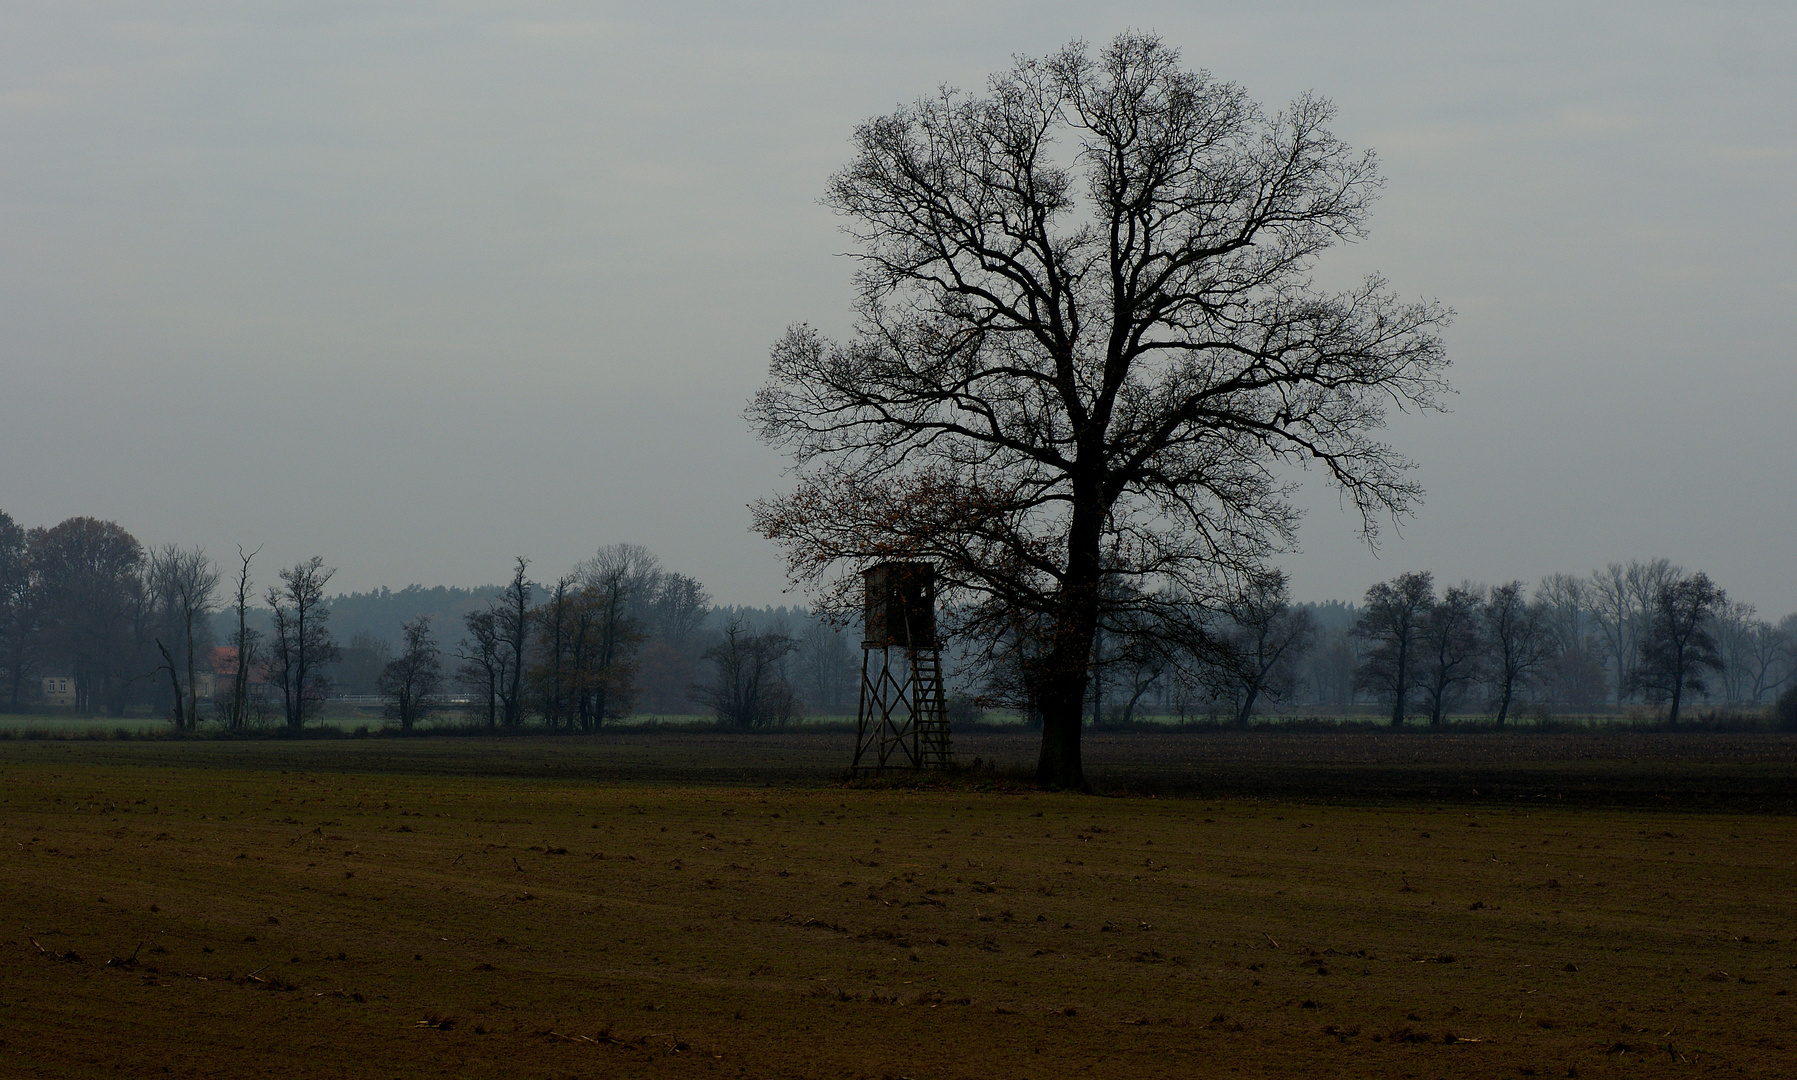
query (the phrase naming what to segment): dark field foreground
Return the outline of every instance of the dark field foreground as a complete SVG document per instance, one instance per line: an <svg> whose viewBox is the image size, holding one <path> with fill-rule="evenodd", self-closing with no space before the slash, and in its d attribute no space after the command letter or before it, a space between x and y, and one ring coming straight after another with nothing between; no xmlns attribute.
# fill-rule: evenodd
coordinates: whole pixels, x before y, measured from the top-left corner
<svg viewBox="0 0 1797 1080"><path fill-rule="evenodd" d="M1598 777L1594 803L1625 803L1671 775L1709 799L1706 777L1789 799L1791 746L1761 735L1560 746L1585 760L1541 761L1500 740L1218 735L1094 741L1101 780L1221 792L1226 798L1161 799L823 786L840 762L842 737L657 736L578 741L453 739L287 743L1 743L0 759L0 1076L582 1077L623 1075L949 1077L1160 1076L1788 1076L1797 1057L1797 925L1797 817L1554 804L1553 776ZM1354 777L1353 805L1317 805L1286 796L1294 775ZM996 736L959 739L962 754L1022 761L1024 743Z"/></svg>

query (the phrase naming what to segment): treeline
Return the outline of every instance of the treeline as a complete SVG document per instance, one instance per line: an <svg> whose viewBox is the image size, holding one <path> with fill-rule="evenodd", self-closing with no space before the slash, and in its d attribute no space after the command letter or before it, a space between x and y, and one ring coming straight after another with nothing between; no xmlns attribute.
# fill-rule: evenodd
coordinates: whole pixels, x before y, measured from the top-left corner
<svg viewBox="0 0 1797 1080"><path fill-rule="evenodd" d="M166 715L180 731L210 720L232 729L278 723L297 731L315 719L334 695L378 695L388 716L405 729L454 705L492 728L588 731L628 714L711 714L732 725L757 728L808 713L854 712L858 655L850 635L798 609L717 608L696 578L663 569L653 554L632 544L608 547L552 580L533 580L528 560L518 559L506 584L477 589L412 587L328 596L333 570L317 557L274 571L272 584L258 585L257 551L241 551L223 568L199 549L170 545L150 551L120 525L81 516L49 528L26 529L0 511L0 706L11 712L53 704L81 713Z"/></svg>
<svg viewBox="0 0 1797 1080"><path fill-rule="evenodd" d="M219 571L201 551L170 545L149 552L121 526L87 517L74 517L53 527L25 529L0 510L0 694L0 702L14 713L46 696L63 697L76 711L120 713L145 703L176 716L183 727L199 707L194 691L210 636L208 619L219 585ZM54 677L46 689L44 676Z"/></svg>
<svg viewBox="0 0 1797 1080"><path fill-rule="evenodd" d="M233 729L279 723L297 731L316 718L332 696L378 697L388 717L406 729L449 709L492 729L590 732L627 715L706 715L739 729L777 725L805 715L853 715L859 688L857 634L797 608L718 608L696 578L666 569L643 547L614 544L555 577L534 576L521 558L504 584L474 589L412 587L328 596L332 570L316 557L266 575L253 552L240 551L222 568L201 550L172 544L149 550L118 524L79 516L48 528L25 529L0 511L0 706L11 712L53 704L81 713L166 715L180 731L208 720ZM1782 692L1797 711L1797 614L1773 624L1699 574L1658 559L1617 563L1587 575L1552 574L1535 585L1461 583L1440 589L1428 572L1404 573L1370 588L1359 603L1295 604L1282 573L1262 574L1236 595L1208 605L1177 605L1178 617L1110 625L1098 638L1089 708L1094 723L1126 722L1151 715L1248 720L1268 712L1379 713L1397 724L1476 712L1506 723L1519 710L1590 713L1640 705L1661 707L1673 723L1694 699L1731 707L1766 705ZM978 642L951 641L947 661L957 720L996 706L1031 714L1028 673Z"/></svg>
<svg viewBox="0 0 1797 1080"><path fill-rule="evenodd" d="M1430 572L1410 572L1371 586L1358 606L1294 604L1282 573L1265 574L1227 602L1168 633L1159 626L1101 636L1092 706L1095 719L1124 720L1149 709L1180 715L1223 716L1244 724L1257 712L1300 709L1331 713L1376 709L1398 726L1417 716L1437 725L1450 715L1475 711L1503 724L1522 706L1541 711L1589 713L1641 705L1661 707L1672 724L1694 698L1731 707L1764 705L1797 680L1797 614L1772 624L1749 604L1733 601L1707 576L1655 559L1615 563L1588 575L1551 574L1532 589L1522 580L1489 586L1467 581L1439 590ZM1780 709L1797 709L1797 697L1787 692Z"/></svg>

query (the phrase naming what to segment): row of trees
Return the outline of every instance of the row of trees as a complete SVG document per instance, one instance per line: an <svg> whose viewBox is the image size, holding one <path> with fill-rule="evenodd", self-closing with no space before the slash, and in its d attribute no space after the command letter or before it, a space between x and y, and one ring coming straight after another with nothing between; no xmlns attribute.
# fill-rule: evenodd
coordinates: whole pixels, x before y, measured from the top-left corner
<svg viewBox="0 0 1797 1080"><path fill-rule="evenodd" d="M761 626L743 613L723 612L719 629L708 625L714 613L707 590L694 578L666 571L646 548L624 544L605 548L550 584L531 581L526 559L517 559L511 580L487 606L463 617L465 633L453 651L454 673L442 669L427 626L415 622L406 627L406 649L396 661L407 673L425 671L431 693L452 682L470 697L470 709L492 728L516 729L533 719L549 731L591 732L634 711L685 713L698 704L726 725L746 730L784 723L808 710L853 709L855 658L840 629L807 616L797 634L784 615Z"/></svg>
<svg viewBox="0 0 1797 1080"><path fill-rule="evenodd" d="M76 709L120 712L140 702L153 701L170 710L178 725L188 727L199 706L194 689L200 661L197 654L211 641L207 619L219 576L202 552L171 545L149 551L121 526L89 517L75 517L48 528L24 528L0 510L0 670L4 705L15 712L36 697L35 679L44 674L65 675L73 685Z"/></svg>
<svg viewBox="0 0 1797 1080"><path fill-rule="evenodd" d="M760 727L807 712L853 712L856 656L841 630L800 611L716 610L700 581L665 570L648 550L632 545L609 546L549 583L530 580L528 560L518 559L510 580L479 607L460 614L460 639L445 648L432 613L418 612L402 626L397 643L360 631L346 647L333 634L330 568L317 556L276 572L276 583L259 591L252 572L258 551L240 551L228 574L200 549L170 545L150 551L117 523L77 517L50 528L24 529L0 511L0 704L14 713L36 701L40 676L64 676L74 688L75 712L150 712L169 716L178 731L192 730L203 717L237 730L267 716L296 731L315 719L328 697L344 690L380 695L390 717L409 729L459 696L491 727L515 729L530 723L555 731L588 731L634 711L684 714L703 707L733 726ZM432 590L404 592L423 607Z"/></svg>
<svg viewBox="0 0 1797 1080"><path fill-rule="evenodd" d="M1522 703L1588 710L1637 702L1664 706L1672 723L1694 694L1733 705L1760 705L1797 678L1797 614L1772 625L1747 604L1732 601L1703 573L1688 574L1662 558L1611 565L1586 577L1552 574L1532 591L1520 580L1489 587L1466 581L1439 591L1430 572L1405 573L1369 588L1359 608L1291 604L1283 574L1256 574L1239 594L1212 610L1100 637L1092 710L1099 717L1106 693L1116 706L1110 715L1127 719L1145 696L1181 712L1193 707L1245 721L1260 707L1305 705L1330 711L1377 702L1399 726L1414 712L1437 724L1458 710L1486 710L1502 725Z"/></svg>

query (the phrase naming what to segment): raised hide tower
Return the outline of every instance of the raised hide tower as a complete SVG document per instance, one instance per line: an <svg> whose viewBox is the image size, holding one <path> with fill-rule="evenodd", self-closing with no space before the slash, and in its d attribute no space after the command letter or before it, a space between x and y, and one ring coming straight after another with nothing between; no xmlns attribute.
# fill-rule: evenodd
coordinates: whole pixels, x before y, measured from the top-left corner
<svg viewBox="0 0 1797 1080"><path fill-rule="evenodd" d="M852 768L857 772L904 768L946 767L953 762L935 614L936 579L933 565L917 562L887 562L864 571L864 655L858 713L856 750Z"/></svg>
<svg viewBox="0 0 1797 1080"><path fill-rule="evenodd" d="M937 648L935 620L935 573L932 565L916 562L891 562L880 564L864 572L864 647L903 646Z"/></svg>

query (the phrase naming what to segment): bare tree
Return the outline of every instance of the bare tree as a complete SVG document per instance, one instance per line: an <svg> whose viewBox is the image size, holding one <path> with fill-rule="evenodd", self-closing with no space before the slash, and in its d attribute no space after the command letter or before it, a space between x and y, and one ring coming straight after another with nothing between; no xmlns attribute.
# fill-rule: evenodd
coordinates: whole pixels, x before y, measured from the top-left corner
<svg viewBox="0 0 1797 1080"><path fill-rule="evenodd" d="M797 694L781 672L781 660L794 650L796 644L789 636L774 630L754 631L734 619L724 628L722 640L705 654L717 666L714 682L698 690L698 696L724 726L747 731L785 723L796 714Z"/></svg>
<svg viewBox="0 0 1797 1080"><path fill-rule="evenodd" d="M329 685L324 669L340 652L330 635L324 589L336 570L323 567L321 558L317 556L277 573L282 584L268 588L264 598L273 613L273 636L270 675L281 692L286 725L290 733L298 733L325 698Z"/></svg>
<svg viewBox="0 0 1797 1080"><path fill-rule="evenodd" d="M1797 658L1797 643L1792 640L1793 629L1797 629L1797 616L1785 618L1778 626L1762 621L1756 623L1746 660L1750 690L1750 700L1757 704L1763 701L1767 695L1774 693L1793 676L1793 663Z"/></svg>
<svg viewBox="0 0 1797 1080"><path fill-rule="evenodd" d="M1227 594L1231 582L1294 540L1296 517L1275 471L1287 462L1314 462L1355 506L1370 537L1381 514L1408 510L1420 495L1396 452L1373 437L1391 404L1432 408L1443 385L1442 307L1398 300L1377 277L1340 295L1311 288L1314 262L1337 241L1359 237L1379 181L1373 156L1354 152L1327 130L1334 107L1310 95L1269 117L1238 86L1182 69L1176 52L1151 35L1122 34L1093 57L1081 42L993 77L984 96L947 91L860 126L855 160L832 179L826 198L860 246L858 338L843 346L797 326L773 347L769 379L748 410L763 439L788 449L798 462L798 489L755 507L757 525L785 548L790 575L811 585L827 609L852 610L863 567L895 557L933 560L955 611L954 630L1026 662L1044 723L1036 779L1047 786L1082 787L1080 731L1095 636L1107 613L1106 577L1133 585L1114 594L1136 608Z"/></svg>
<svg viewBox="0 0 1797 1080"><path fill-rule="evenodd" d="M487 728L497 728L502 696L501 692L507 668L498 615L498 607L494 606L468 613L463 617L467 635L461 641L457 656L462 662L457 672L457 682L473 696L484 701Z"/></svg>
<svg viewBox="0 0 1797 1080"><path fill-rule="evenodd" d="M1551 640L1551 652L1534 678L1546 701L1578 707L1599 707L1610 694L1605 665L1606 654L1614 660L1614 652L1607 648L1608 628L1600 636L1599 600L1595 574L1590 579L1568 574L1553 574L1544 578L1536 590L1534 606L1541 612L1541 629Z"/></svg>
<svg viewBox="0 0 1797 1080"><path fill-rule="evenodd" d="M1420 661L1416 654L1422 625L1435 602L1432 575L1427 571L1402 574L1390 581L1374 584L1365 595L1362 612L1352 632L1366 646L1356 678L1356 687L1378 693L1392 703L1391 725L1398 728L1404 724L1407 699L1419 681Z"/></svg>
<svg viewBox="0 0 1797 1080"><path fill-rule="evenodd" d="M684 652L696 642L710 610L711 597L699 581L685 574L669 573L662 576L648 618L650 634L675 649Z"/></svg>
<svg viewBox="0 0 1797 1080"><path fill-rule="evenodd" d="M1485 645L1480 624L1481 590L1470 582L1448 588L1424 616L1418 639L1418 652L1422 661L1421 688L1430 708L1430 726L1439 726L1463 689L1480 677Z"/></svg>
<svg viewBox="0 0 1797 1080"><path fill-rule="evenodd" d="M813 617L806 620L797 649L797 664L804 680L806 700L815 712L839 714L853 709L857 675L857 658L850 638L845 630L822 618Z"/></svg>
<svg viewBox="0 0 1797 1080"><path fill-rule="evenodd" d="M635 692L635 653L645 636L646 619L659 595L663 575L658 561L646 548L628 543L601 548L594 557L576 567L576 575L593 600L593 663L598 673L581 705L583 725L595 730L605 719L629 715Z"/></svg>
<svg viewBox="0 0 1797 1080"><path fill-rule="evenodd" d="M521 727L524 719L525 689L524 679L530 644L530 614L533 585L525 575L530 560L517 556L513 577L492 609L502 664L498 692L504 726L509 729Z"/></svg>
<svg viewBox="0 0 1797 1080"><path fill-rule="evenodd" d="M1496 699L1496 725L1505 725L1514 697L1556 653L1556 636L1551 629L1546 605L1527 603L1523 581L1512 582L1492 588L1482 607L1482 632L1490 657L1489 675ZM1574 623L1568 636L1577 635ZM1576 584L1579 579L1566 579Z"/></svg>
<svg viewBox="0 0 1797 1080"><path fill-rule="evenodd" d="M1647 560L1630 560L1627 564L1613 563L1591 575L1592 604L1613 670L1612 676L1618 706L1643 686L1635 671L1643 633L1651 619L1659 586L1682 577L1682 571L1663 558Z"/></svg>
<svg viewBox="0 0 1797 1080"><path fill-rule="evenodd" d="M1649 701L1669 701L1668 725L1677 725L1683 696L1688 691L1704 692L1707 688L1705 673L1720 671L1725 664L1718 652L1712 617L1727 601L1726 594L1712 583L1705 573L1700 572L1690 577L1661 583L1657 588L1649 622L1639 644L1639 663L1635 675L1637 686L1647 694Z"/></svg>
<svg viewBox="0 0 1797 1080"><path fill-rule="evenodd" d="M176 706L177 730L193 730L200 719L197 674L198 630L209 640L208 627L221 574L213 562L199 547L183 548L171 543L153 552L150 557L149 586L164 621L177 635L186 676L185 709L178 699ZM183 692L175 661L158 638L157 644L169 666L169 672L176 698L181 699Z"/></svg>
<svg viewBox="0 0 1797 1080"><path fill-rule="evenodd" d="M572 729L576 699L581 691L577 688L579 665L587 624L578 608L577 590L572 575L557 580L546 602L533 611L536 639L536 662L530 670L530 680L544 724L551 732L565 725Z"/></svg>
<svg viewBox="0 0 1797 1080"><path fill-rule="evenodd" d="M1117 636L1106 665L1102 668L1095 667L1095 675L1103 670L1117 686L1123 697L1123 706L1112 713L1118 723L1125 727L1131 723L1141 702L1171 674L1177 679L1178 671L1174 664L1173 650L1178 646L1170 637L1156 632L1158 626L1142 625Z"/></svg>
<svg viewBox="0 0 1797 1080"><path fill-rule="evenodd" d="M1712 628L1716 638L1718 653L1724 665L1717 675L1723 698L1728 703L1758 702L1765 671L1760 662L1763 631L1772 631L1770 625L1758 618L1754 605L1737 601L1730 601L1721 605L1712 617Z"/></svg>
<svg viewBox="0 0 1797 1080"><path fill-rule="evenodd" d="M634 644L638 636L620 613L627 601L592 584L581 584L572 574L558 581L548 600L531 613L536 637L535 659L530 674L534 694L547 727L598 731L605 720L624 716L634 701Z"/></svg>
<svg viewBox="0 0 1797 1080"><path fill-rule="evenodd" d="M237 627L234 639L235 655L231 695L226 722L230 730L241 730L246 724L249 705L249 691L252 668L258 662L257 651L261 633L249 626L247 612L252 586L249 570L251 562L260 549L247 553L239 545L240 571L236 585L234 609L237 617Z"/></svg>
<svg viewBox="0 0 1797 1080"><path fill-rule="evenodd" d="M1356 639L1349 628L1331 628L1320 631L1318 644L1311 649L1305 669L1305 678L1311 688L1314 700L1318 705L1344 710L1353 704L1356 687L1356 674L1360 661L1355 651Z"/></svg>
<svg viewBox="0 0 1797 1080"><path fill-rule="evenodd" d="M1552 637L1558 651L1584 650L1593 634L1592 589L1589 580L1573 575L1556 573L1543 578L1535 592L1535 604L1540 613L1541 629Z"/></svg>
<svg viewBox="0 0 1797 1080"><path fill-rule="evenodd" d="M1261 699L1282 700L1297 684L1297 661L1313 646L1317 634L1310 611L1290 605L1288 582L1283 571L1274 570L1251 578L1245 589L1225 607L1228 622L1221 635L1222 648L1218 666L1231 697L1237 704L1235 723L1246 726Z"/></svg>
<svg viewBox="0 0 1797 1080"><path fill-rule="evenodd" d="M429 615L420 615L403 625L400 653L382 669L379 679L379 692L384 700L384 712L388 718L399 720L403 732L411 732L417 723L425 719L441 705L440 693L442 682L441 651L431 633Z"/></svg>

